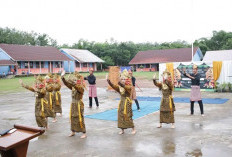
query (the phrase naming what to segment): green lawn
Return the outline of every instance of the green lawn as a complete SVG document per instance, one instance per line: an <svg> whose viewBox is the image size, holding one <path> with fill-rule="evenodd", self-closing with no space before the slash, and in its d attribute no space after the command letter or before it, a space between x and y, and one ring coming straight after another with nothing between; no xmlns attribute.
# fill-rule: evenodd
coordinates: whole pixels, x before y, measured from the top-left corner
<svg viewBox="0 0 232 157"><path fill-rule="evenodd" d="M0 79L0 94L15 92L25 91L25 89L21 87L19 83L19 79L22 79L25 84L29 85L33 85L34 79L33 75L28 77L18 77L10 79ZM155 73L158 78L158 72L134 72L133 75L137 78L143 79L147 79L151 80L152 78ZM107 73L109 72L95 72L94 75L99 79L104 79ZM86 76L88 75L87 71L86 73L80 73L84 76ZM68 75L67 73L66 77Z"/></svg>

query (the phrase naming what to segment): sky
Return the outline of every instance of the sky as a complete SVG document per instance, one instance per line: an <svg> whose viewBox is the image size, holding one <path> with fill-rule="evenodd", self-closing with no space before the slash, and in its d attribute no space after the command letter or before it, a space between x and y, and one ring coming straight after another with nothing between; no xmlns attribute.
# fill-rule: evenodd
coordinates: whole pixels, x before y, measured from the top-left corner
<svg viewBox="0 0 232 157"><path fill-rule="evenodd" d="M39 33L45 33L57 40L58 44L72 44L76 42L80 39L84 39L90 41L103 42L112 38L119 42L123 41L144 42L170 42L180 40L184 40L190 43L193 41L202 37L211 37L213 30L220 31L218 30L232 31L232 22L231 18L232 12L232 0L0 0L0 27L5 27L14 28L23 31L29 32L33 31Z"/></svg>

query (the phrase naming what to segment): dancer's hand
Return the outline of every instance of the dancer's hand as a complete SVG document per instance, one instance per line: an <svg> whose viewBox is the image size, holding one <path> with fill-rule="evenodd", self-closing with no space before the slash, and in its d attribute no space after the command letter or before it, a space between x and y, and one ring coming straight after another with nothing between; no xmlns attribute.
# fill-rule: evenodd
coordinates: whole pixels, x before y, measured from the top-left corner
<svg viewBox="0 0 232 157"><path fill-rule="evenodd" d="M65 69L63 72L62 70L61 77L64 77L65 73Z"/></svg>
<svg viewBox="0 0 232 157"><path fill-rule="evenodd" d="M183 68L183 73L186 74L186 68Z"/></svg>
<svg viewBox="0 0 232 157"><path fill-rule="evenodd" d="M156 80L156 74L153 75L153 80Z"/></svg>
<svg viewBox="0 0 232 157"><path fill-rule="evenodd" d="M109 80L108 74L106 74L106 80Z"/></svg>
<svg viewBox="0 0 232 157"><path fill-rule="evenodd" d="M167 76L168 77L166 72L164 75L164 80L167 80Z"/></svg>
<svg viewBox="0 0 232 157"><path fill-rule="evenodd" d="M22 87L24 86L23 82L20 78L19 81L19 82Z"/></svg>

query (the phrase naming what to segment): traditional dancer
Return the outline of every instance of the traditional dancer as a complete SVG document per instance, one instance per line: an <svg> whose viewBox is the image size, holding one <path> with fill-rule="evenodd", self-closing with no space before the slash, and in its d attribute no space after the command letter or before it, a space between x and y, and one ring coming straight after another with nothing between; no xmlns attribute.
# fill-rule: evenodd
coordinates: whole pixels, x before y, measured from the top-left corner
<svg viewBox="0 0 232 157"><path fill-rule="evenodd" d="M35 93L36 100L35 101L35 116L38 127L43 127L47 129L47 122L44 111L46 103L47 105L48 103L45 98L46 91L45 88L44 80L41 76L37 76L36 78L35 87L32 87L24 84L22 80L20 78L19 82L21 85L23 87Z"/></svg>
<svg viewBox="0 0 232 157"><path fill-rule="evenodd" d="M167 123L167 124L171 123L172 124L171 128L175 128L174 122L175 124L174 116L175 106L174 104L172 95L173 87L172 81L171 74L170 72L164 71L163 76L163 81L162 83L158 83L156 80L156 76L154 74L153 79L153 81L154 85L158 87L161 91L162 89L162 95L163 95L161 100L160 109L160 125L157 127L160 128L162 127L162 123Z"/></svg>
<svg viewBox="0 0 232 157"><path fill-rule="evenodd" d="M45 77L46 85L45 83L46 95L45 97L48 102L48 105L45 106L45 115L46 117L50 117L55 118L55 115L53 105L53 75L50 73L48 73ZM53 122L56 122L54 119Z"/></svg>
<svg viewBox="0 0 232 157"><path fill-rule="evenodd" d="M85 85L84 85L83 81L84 81L82 76L77 72L73 73L75 74L75 78L71 79L70 78L67 82L65 78L64 79L65 72L64 70L61 75L62 80L65 85L71 90L72 90L72 101L70 110L70 114L71 128L72 133L69 135L70 137L75 135L75 132L81 132L84 134L79 138L86 138L86 132L84 120L84 104L82 98L83 98L84 90Z"/></svg>
<svg viewBox="0 0 232 157"><path fill-rule="evenodd" d="M136 96L136 92L135 88L136 82L135 84L136 79L133 75L133 73L130 69L129 72L129 73L132 80L132 86L133 84L131 94L131 99L135 101L137 108L138 111L140 111L140 107Z"/></svg>
<svg viewBox="0 0 232 157"><path fill-rule="evenodd" d="M92 98L96 99L95 100L95 102L98 109L99 106L97 94L96 79L97 78L93 75L93 71L92 67L89 71L89 75L90 74L88 77L84 77L84 80L88 80L89 86L89 108L92 108Z"/></svg>
<svg viewBox="0 0 232 157"><path fill-rule="evenodd" d="M189 115L193 115L194 113L194 102L197 101L198 101L199 107L200 107L201 115L204 116L203 102L202 101L200 89L200 74L198 74L198 70L197 65L193 65L193 74L190 74L186 73L186 69L183 69L184 73L184 77L185 76L191 79L191 93L190 100L191 106L190 111L191 109L191 114Z"/></svg>
<svg viewBox="0 0 232 157"><path fill-rule="evenodd" d="M108 75L107 77L107 81L110 86L121 95L121 98L119 103L118 112L118 128L119 128L122 130L118 133L120 134L124 134L124 129L131 128L132 128L132 134L135 134L136 132L133 121L132 116L133 116L132 109L132 101L130 97L132 88L131 79L129 75L127 70L126 69L121 73L120 80L117 85L112 84L110 80L108 79Z"/></svg>
<svg viewBox="0 0 232 157"><path fill-rule="evenodd" d="M61 99L61 92L60 94L61 85L60 78L56 73L53 78L54 83L53 84L53 105L55 116L54 121L57 121L56 117L56 113L60 113L60 116L62 116L62 112Z"/></svg>

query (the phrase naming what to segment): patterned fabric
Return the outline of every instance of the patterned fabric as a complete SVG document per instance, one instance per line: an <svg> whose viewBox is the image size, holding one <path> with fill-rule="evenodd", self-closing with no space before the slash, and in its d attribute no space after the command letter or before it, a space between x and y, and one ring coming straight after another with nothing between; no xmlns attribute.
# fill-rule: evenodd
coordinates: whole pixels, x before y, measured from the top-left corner
<svg viewBox="0 0 232 157"><path fill-rule="evenodd" d="M121 100L119 104L118 113L118 128L125 129L130 128L134 128L133 120L132 118L133 114L132 109L132 101L130 100L131 101L126 101L126 99L130 98L128 97L126 98L125 96L121 96ZM125 106L126 108L126 110L125 110ZM126 111L126 113L125 115L125 111ZM126 102L126 106L125 105Z"/></svg>
<svg viewBox="0 0 232 157"><path fill-rule="evenodd" d="M46 117L41 115L43 115L42 112L42 105L41 101L43 101L44 96L45 98L46 90L44 89L38 89L38 93L37 91L36 93L33 87L25 86L25 88L35 93L36 98L35 103L35 114L36 120L38 127L45 127L47 126L47 122L45 118ZM43 105L46 106L46 104Z"/></svg>
<svg viewBox="0 0 232 157"><path fill-rule="evenodd" d="M71 106L71 131L76 132L86 132L84 120L84 105L82 101L79 102L81 103L72 103ZM80 105L80 115L78 109L78 105Z"/></svg>
<svg viewBox="0 0 232 157"><path fill-rule="evenodd" d="M122 87L118 85L115 85L110 82L109 81L109 85L122 96L121 97L119 104L118 111L118 128L125 129L130 128L134 128L134 125L132 117L133 116L132 107L132 100L130 99L132 86L130 85Z"/></svg>
<svg viewBox="0 0 232 157"><path fill-rule="evenodd" d="M174 112L166 112L160 111L160 123L175 123L174 116Z"/></svg>
<svg viewBox="0 0 232 157"><path fill-rule="evenodd" d="M38 116L36 116L36 120L38 127L46 127L47 125L47 121L44 117Z"/></svg>
<svg viewBox="0 0 232 157"><path fill-rule="evenodd" d="M201 97L200 86L191 86L191 90L190 101L198 101L203 99Z"/></svg>
<svg viewBox="0 0 232 157"><path fill-rule="evenodd" d="M166 83L159 83L155 81L157 80L153 80L154 84L162 90L162 97L160 107L160 123L174 123L174 117L175 105L172 96L172 92L173 86L171 82L169 81L164 82Z"/></svg>
<svg viewBox="0 0 232 157"><path fill-rule="evenodd" d="M97 90L96 85L89 85L89 97L97 97Z"/></svg>
<svg viewBox="0 0 232 157"><path fill-rule="evenodd" d="M71 131L76 132L81 132L85 133L86 132L84 120L84 104L82 100L84 92L84 87L81 85L74 85L69 82L64 79L66 78L62 78L62 80L67 87L71 90L72 90L72 101L70 109L70 115L71 127Z"/></svg>
<svg viewBox="0 0 232 157"><path fill-rule="evenodd" d="M62 113L61 97L60 88L61 90L61 85L59 83L55 83L57 84L54 84L53 89L53 104L54 112L57 113Z"/></svg>
<svg viewBox="0 0 232 157"><path fill-rule="evenodd" d="M45 116L48 117L53 117L53 118L55 117L53 105L52 106L53 100L53 92L52 94L53 90L53 85L51 84L46 84L46 94L45 99L46 99L48 103L49 104L45 105Z"/></svg>
<svg viewBox="0 0 232 157"><path fill-rule="evenodd" d="M131 93L131 99L133 100L137 99L135 87L136 86L132 86Z"/></svg>

